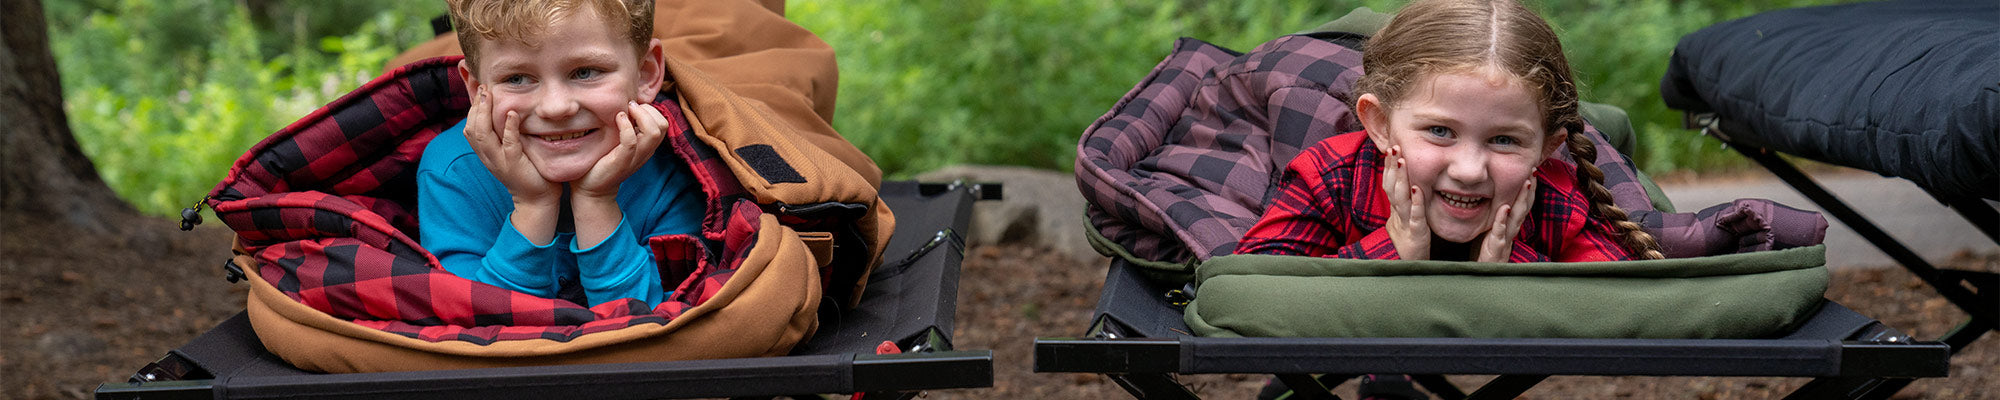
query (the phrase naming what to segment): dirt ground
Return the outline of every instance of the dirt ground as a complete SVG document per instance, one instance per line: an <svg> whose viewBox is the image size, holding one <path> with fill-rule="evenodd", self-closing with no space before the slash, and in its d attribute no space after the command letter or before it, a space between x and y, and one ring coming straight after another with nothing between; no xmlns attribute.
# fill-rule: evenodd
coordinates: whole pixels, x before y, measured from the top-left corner
<svg viewBox="0 0 2000 400"><path fill-rule="evenodd" d="M87 399L97 384L125 380L132 372L240 310L246 287L223 281L220 266L228 254L228 232L212 222L192 232L178 232L171 221L156 219L135 220L124 233L62 232L18 215L0 215L0 319L0 398L43 399ZM993 349L996 373L993 389L931 391L930 398L1127 398L1117 386L1096 375L1031 373L1032 338L1080 335L1086 327L1106 268L1102 263L1076 264L1041 249L1013 246L988 246L969 249L961 284L956 344L962 349ZM1935 338L1965 316L1901 268L1836 270L1828 297L1921 338ZM1721 378L1556 377L1526 393L1529 398L1739 399L1775 398L1803 383L1805 379ZM1953 359L1950 378L1919 380L1896 398L1919 399L2000 398L2000 335L1990 335ZM1206 398L1249 398L1264 384L1264 377L1223 375L1182 377ZM2000 254L1964 254L1949 264L1954 268L2000 272ZM1458 377L1461 386L1475 385L1491 377ZM1352 383L1339 388L1343 398L1354 398Z"/></svg>

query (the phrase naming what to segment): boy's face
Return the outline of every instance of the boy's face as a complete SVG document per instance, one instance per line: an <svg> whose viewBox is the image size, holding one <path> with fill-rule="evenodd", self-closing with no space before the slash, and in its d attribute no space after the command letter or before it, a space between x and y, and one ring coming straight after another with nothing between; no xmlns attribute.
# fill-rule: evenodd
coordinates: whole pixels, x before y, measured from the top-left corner
<svg viewBox="0 0 2000 400"><path fill-rule="evenodd" d="M1420 190L1426 200L1426 220L1432 232L1441 239L1466 244L1489 230L1500 205L1515 200L1538 166L1562 143L1563 133L1551 137L1543 126L1543 110L1535 95L1516 77L1483 69L1467 73L1437 73L1422 79L1395 108L1377 107L1378 113L1367 128L1378 146L1401 145L1408 180Z"/></svg>
<svg viewBox="0 0 2000 400"><path fill-rule="evenodd" d="M508 111L521 115L520 138L524 153L545 180L561 183L579 180L619 142L617 116L631 102L649 103L660 88L664 65L663 49L657 39L651 42L645 54L637 54L618 23L606 22L589 7L580 7L567 16L556 19L542 35L529 39L538 43L499 40L479 41L479 67L475 75L460 64L469 88L484 88L492 99L492 126L496 132L504 132Z"/></svg>

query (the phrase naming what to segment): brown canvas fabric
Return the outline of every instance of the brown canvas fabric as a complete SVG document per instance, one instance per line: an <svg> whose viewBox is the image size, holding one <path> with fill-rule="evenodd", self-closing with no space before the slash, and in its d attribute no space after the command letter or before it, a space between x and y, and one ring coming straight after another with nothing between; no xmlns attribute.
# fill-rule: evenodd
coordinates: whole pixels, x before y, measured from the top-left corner
<svg viewBox="0 0 2000 400"><path fill-rule="evenodd" d="M256 268L245 268L251 287L246 306L254 330L268 350L300 369L333 373L376 372L541 365L658 361L771 356L783 355L816 328L820 286L813 256L798 234L769 214L760 217L760 234L751 254L736 274L714 297L664 325L644 325L580 336L567 342L544 340L502 341L487 345L451 341L431 342L371 329L326 314L292 300L257 275ZM255 265L256 259L238 255L238 265Z"/></svg>
<svg viewBox="0 0 2000 400"><path fill-rule="evenodd" d="M830 201L868 205L870 214L854 222L870 248L870 256L862 266L870 270L879 263L881 254L894 230L894 217L889 207L878 198L878 183L866 180L862 173L849 168L841 160L786 129L787 125L774 119L771 110L763 104L733 94L728 88L699 69L669 57L667 74L678 82L675 88L682 96L684 111L698 137L718 151L740 182L759 204L805 205ZM762 161L745 155L748 148L763 148L774 154L796 174L796 180L774 180L756 164ZM847 305L858 302L869 273L863 271L856 282Z"/></svg>

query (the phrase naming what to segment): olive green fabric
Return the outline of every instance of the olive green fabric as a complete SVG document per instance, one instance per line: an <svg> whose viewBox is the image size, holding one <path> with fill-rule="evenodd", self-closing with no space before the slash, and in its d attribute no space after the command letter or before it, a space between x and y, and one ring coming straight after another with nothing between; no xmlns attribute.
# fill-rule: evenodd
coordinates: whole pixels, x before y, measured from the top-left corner
<svg viewBox="0 0 2000 400"><path fill-rule="evenodd" d="M1184 283L1192 280L1196 266L1200 263L1199 259L1191 258L1183 262L1153 261L1133 254L1126 248L1103 235L1086 215L1084 222L1086 237L1092 248L1102 255L1116 259L1123 260L1137 267L1147 278L1155 281Z"/></svg>
<svg viewBox="0 0 2000 400"><path fill-rule="evenodd" d="M1337 259L1259 255L1235 255L1212 258L1198 267L1196 297L1186 308L1184 318L1194 334L1203 336L1240 337L1678 338L1758 338L1788 332L1822 303L1829 276L1824 266L1824 245L1810 247L1686 259L1604 262L1507 264L1503 263Z"/></svg>

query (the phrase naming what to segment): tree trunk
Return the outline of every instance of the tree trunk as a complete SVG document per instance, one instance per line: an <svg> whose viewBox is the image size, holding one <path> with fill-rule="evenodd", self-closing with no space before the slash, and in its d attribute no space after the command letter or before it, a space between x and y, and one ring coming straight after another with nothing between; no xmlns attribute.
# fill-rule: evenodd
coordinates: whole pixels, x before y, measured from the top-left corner
<svg viewBox="0 0 2000 400"><path fill-rule="evenodd" d="M71 132L64 109L58 71L50 48L45 17L39 0L0 0L0 14L7 20L0 24L0 95L0 214L8 214L6 220L40 224L58 224L95 232L111 232L139 215L102 181L93 164L82 152ZM17 225L7 230L24 228Z"/></svg>

